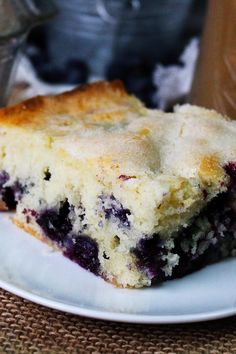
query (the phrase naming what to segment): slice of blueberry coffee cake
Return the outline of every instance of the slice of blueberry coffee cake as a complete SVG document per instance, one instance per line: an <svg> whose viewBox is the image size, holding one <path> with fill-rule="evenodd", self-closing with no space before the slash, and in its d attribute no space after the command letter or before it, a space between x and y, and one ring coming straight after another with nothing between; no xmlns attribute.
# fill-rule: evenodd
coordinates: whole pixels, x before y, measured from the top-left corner
<svg viewBox="0 0 236 354"><path fill-rule="evenodd" d="M182 276L207 264L235 254L236 246L235 214L236 210L236 122L230 121L213 111L189 105L177 107L174 113L166 113L156 110L148 110L135 98L127 94L120 82L104 82L81 87L77 90L52 97L37 97L12 107L0 110L0 181L1 209L16 209L15 223L40 239L61 250L63 254L83 267L118 286L127 287L139 287L148 286L155 282Z"/></svg>

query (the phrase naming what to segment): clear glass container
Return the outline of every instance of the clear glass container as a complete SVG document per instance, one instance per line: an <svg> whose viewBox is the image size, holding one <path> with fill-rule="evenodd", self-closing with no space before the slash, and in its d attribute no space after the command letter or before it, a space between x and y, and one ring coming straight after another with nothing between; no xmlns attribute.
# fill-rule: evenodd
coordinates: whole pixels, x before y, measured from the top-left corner
<svg viewBox="0 0 236 354"><path fill-rule="evenodd" d="M34 26L51 17L56 11L55 7L51 1L47 0L0 0L0 106L5 106L14 75L14 71L17 63L18 54L30 29Z"/></svg>

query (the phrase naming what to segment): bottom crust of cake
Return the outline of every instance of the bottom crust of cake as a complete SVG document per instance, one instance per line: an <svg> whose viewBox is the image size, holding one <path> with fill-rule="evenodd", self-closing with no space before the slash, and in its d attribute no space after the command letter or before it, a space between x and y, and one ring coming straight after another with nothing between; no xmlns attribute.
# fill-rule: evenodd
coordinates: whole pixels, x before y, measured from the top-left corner
<svg viewBox="0 0 236 354"><path fill-rule="evenodd" d="M41 233L37 231L32 227L29 226L29 225L22 222L21 222L15 218L12 218L12 220L15 225L34 237L43 242L52 248L56 251L58 251L63 252L63 251L56 243L52 241L47 237ZM119 288L123 288L124 286L118 282L117 281L114 277L107 277L103 274L99 274L99 276L116 287ZM128 288L136 288L133 286L128 286L130 285L124 287ZM0 207L0 210L4 210L6 209L1 209Z"/></svg>
<svg viewBox="0 0 236 354"><path fill-rule="evenodd" d="M60 251L60 249L56 243L52 241L47 237L38 231L37 231L32 227L25 223L21 222L15 218L12 218L12 220L15 225L36 238L40 241L44 242L57 251Z"/></svg>

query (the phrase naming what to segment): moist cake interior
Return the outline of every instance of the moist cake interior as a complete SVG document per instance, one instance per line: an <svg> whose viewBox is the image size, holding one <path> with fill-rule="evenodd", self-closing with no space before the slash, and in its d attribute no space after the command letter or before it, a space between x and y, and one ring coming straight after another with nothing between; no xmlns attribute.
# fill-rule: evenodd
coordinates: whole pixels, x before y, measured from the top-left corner
<svg viewBox="0 0 236 354"><path fill-rule="evenodd" d="M138 269L154 283L181 277L206 265L236 254L236 163L230 161L224 168L230 180L226 191L219 194L214 198L194 217L190 221L188 225L173 233L171 237L165 238L158 234L148 235L138 241L137 245L130 250L135 257ZM79 217L83 226L76 233L72 231L75 220L74 206L65 199L53 208L42 210L24 209L23 213L29 223L34 219L39 226L46 240L51 242L62 250L64 255L92 273L103 276L100 268L98 243L86 232L87 226L83 222L86 211L81 204ZM0 195L7 209L14 210L24 195L28 193L33 184L16 181L9 185L10 177L6 170L0 172ZM132 213L120 203L114 195L108 196L102 195L98 197L102 203L105 218L119 223L121 227L130 227L128 216ZM50 171L45 171L45 180L50 180ZM104 260L109 260L109 254L103 253ZM207 192L203 190L204 199L208 199ZM119 237L115 242L119 243Z"/></svg>

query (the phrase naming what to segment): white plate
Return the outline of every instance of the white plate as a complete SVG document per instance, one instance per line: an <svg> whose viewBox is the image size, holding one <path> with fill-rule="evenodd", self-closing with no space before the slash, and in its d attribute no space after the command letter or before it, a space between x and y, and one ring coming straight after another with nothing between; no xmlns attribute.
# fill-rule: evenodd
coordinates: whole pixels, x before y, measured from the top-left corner
<svg viewBox="0 0 236 354"><path fill-rule="evenodd" d="M101 279L86 271L57 252L52 252L48 246L20 230L11 223L9 215L1 213L0 218L0 287L24 298L48 307L76 314L100 319L139 323L174 323L198 321L220 318L235 314L236 290L236 259L231 259L209 266L202 270L178 280L170 281L158 286L136 290L115 288Z"/></svg>

